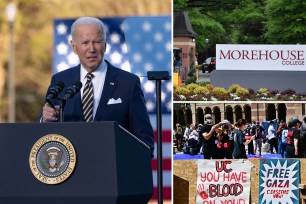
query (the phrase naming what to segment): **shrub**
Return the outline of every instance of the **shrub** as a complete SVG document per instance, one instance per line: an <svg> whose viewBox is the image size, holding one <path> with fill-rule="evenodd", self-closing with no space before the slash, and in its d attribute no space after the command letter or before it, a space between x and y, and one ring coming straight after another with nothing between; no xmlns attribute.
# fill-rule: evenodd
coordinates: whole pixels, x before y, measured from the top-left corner
<svg viewBox="0 0 306 204"><path fill-rule="evenodd" d="M284 91L280 93L283 95L292 95L296 94L296 90L295 92L293 89L286 89L288 90L284 90Z"/></svg>
<svg viewBox="0 0 306 204"><path fill-rule="evenodd" d="M212 92L212 95L216 96L216 97L224 95L228 94L227 93L226 89L224 88L219 87L215 87Z"/></svg>
<svg viewBox="0 0 306 204"><path fill-rule="evenodd" d="M209 90L205 87L198 86L200 87L195 88L193 92L196 94L206 94L204 95L209 94Z"/></svg>
<svg viewBox="0 0 306 204"><path fill-rule="evenodd" d="M196 82L196 78L194 75L193 77L189 77L186 82L186 84L191 84Z"/></svg>
<svg viewBox="0 0 306 204"><path fill-rule="evenodd" d="M240 87L238 88L237 88L236 92L235 92L237 96L243 96L249 94L249 93L248 89L247 89Z"/></svg>
<svg viewBox="0 0 306 204"><path fill-rule="evenodd" d="M190 94L190 90L184 87L178 87L175 89L175 93L181 95L183 95Z"/></svg>
<svg viewBox="0 0 306 204"><path fill-rule="evenodd" d="M262 88L258 89L257 93L260 94L268 94L269 92L269 90L265 88Z"/></svg>
<svg viewBox="0 0 306 204"><path fill-rule="evenodd" d="M270 93L275 96L277 94L279 94L279 91L277 90L271 90Z"/></svg>
<svg viewBox="0 0 306 204"><path fill-rule="evenodd" d="M187 89L191 92L194 92L195 89L199 87L199 85L194 83L189 84L187 85Z"/></svg>
<svg viewBox="0 0 306 204"><path fill-rule="evenodd" d="M239 88L241 88L238 84L234 84L228 88L228 92L231 93L236 93Z"/></svg>
<svg viewBox="0 0 306 204"><path fill-rule="evenodd" d="M206 86L211 83L209 82L202 82L198 85L205 87L203 86Z"/></svg>
<svg viewBox="0 0 306 204"><path fill-rule="evenodd" d="M255 91L253 89L249 88L248 87L249 94L254 95L255 95Z"/></svg>
<svg viewBox="0 0 306 204"><path fill-rule="evenodd" d="M205 87L209 90L210 93L212 93L214 88L215 87L211 84L207 84Z"/></svg>

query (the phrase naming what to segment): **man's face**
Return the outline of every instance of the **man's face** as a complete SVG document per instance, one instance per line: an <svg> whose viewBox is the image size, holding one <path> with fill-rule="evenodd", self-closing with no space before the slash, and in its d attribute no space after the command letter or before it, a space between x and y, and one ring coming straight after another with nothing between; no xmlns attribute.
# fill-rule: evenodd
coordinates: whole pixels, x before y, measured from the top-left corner
<svg viewBox="0 0 306 204"><path fill-rule="evenodd" d="M205 119L205 120L209 126L210 125L213 123L211 116L206 116Z"/></svg>
<svg viewBox="0 0 306 204"><path fill-rule="evenodd" d="M106 49L106 45L103 40L102 35L102 33L98 26L94 24L88 24L84 25L80 25L75 28L75 39L71 41L71 45L74 51L78 56L80 60L81 63L88 72L91 72L97 69L103 60L104 54Z"/></svg>

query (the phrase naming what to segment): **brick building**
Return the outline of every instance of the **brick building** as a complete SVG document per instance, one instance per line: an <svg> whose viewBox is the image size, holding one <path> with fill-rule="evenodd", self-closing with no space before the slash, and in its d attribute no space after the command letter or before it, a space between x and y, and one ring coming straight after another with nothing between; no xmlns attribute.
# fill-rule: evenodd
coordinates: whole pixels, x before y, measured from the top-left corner
<svg viewBox="0 0 306 204"><path fill-rule="evenodd" d="M305 116L305 103L280 103L276 102L270 103L245 103L239 102L241 103L174 103L173 108L173 120L174 128L176 123L184 125L193 123L204 124L204 115L208 113L212 115L213 121L216 123L223 121L225 119L229 120L231 123L235 123L238 119L243 118L249 121L253 121L257 120L262 121L267 121L275 119L283 120L288 122L291 117L298 117L301 121L304 114Z"/></svg>
<svg viewBox="0 0 306 204"><path fill-rule="evenodd" d="M196 60L196 49L195 38L197 35L193 30L191 25L190 20L186 11L174 11L173 16L174 21L173 38L173 46L174 46L173 50L180 50L179 56L174 56L174 62L176 62L174 65L174 72L178 72L180 77L183 82L187 79L187 75L189 71L190 67L191 56L193 61L195 62Z"/></svg>

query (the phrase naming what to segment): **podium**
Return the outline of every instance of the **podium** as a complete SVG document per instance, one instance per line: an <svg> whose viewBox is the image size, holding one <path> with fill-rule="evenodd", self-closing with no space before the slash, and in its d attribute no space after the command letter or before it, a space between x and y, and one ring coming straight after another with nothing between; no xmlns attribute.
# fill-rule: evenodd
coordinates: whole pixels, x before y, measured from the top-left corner
<svg viewBox="0 0 306 204"><path fill-rule="evenodd" d="M151 153L149 147L133 135L117 124L117 122L98 122L86 123L70 122L68 123L14 123L0 124L0 203L11 204L25 203L38 204L65 204L110 204L114 203L141 204L147 203L150 199L153 193L153 183L151 161ZM68 179L61 183L53 185L49 185L41 182L34 176L30 168L29 161L30 152L33 146L39 139L48 134L56 134L61 135L68 139L74 147L76 154L76 164L73 172Z"/></svg>

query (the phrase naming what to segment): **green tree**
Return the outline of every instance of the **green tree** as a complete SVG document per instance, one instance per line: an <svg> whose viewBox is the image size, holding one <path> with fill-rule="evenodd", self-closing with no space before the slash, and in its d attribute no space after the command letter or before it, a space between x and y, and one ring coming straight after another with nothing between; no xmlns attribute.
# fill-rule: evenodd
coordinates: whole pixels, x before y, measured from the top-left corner
<svg viewBox="0 0 306 204"><path fill-rule="evenodd" d="M194 65L194 59L193 61L194 56L193 58L194 54L194 50L191 48L189 52L190 70L189 68L188 77L190 78L188 78L186 83L188 84L195 83L196 81L196 77L195 75L196 69Z"/></svg>
<svg viewBox="0 0 306 204"><path fill-rule="evenodd" d="M264 14L264 0L222 0L224 1L212 0L205 1L199 0L174 0L174 9L184 10L188 11L193 28L198 35L196 39L196 47L199 54L199 62L204 61L203 57L208 49L211 56L215 53L215 44L228 43L254 44L265 43L265 38L263 38L264 27L264 23L266 20ZM209 38L209 43L204 42Z"/></svg>
<svg viewBox="0 0 306 204"><path fill-rule="evenodd" d="M302 0L297 0L293 1L289 0L268 0L265 8L265 12L267 20L265 27L266 31L264 35L269 43L276 44L281 44L279 43L286 44L298 43L305 44L306 42L306 25L305 27L306 20L306 2Z"/></svg>

